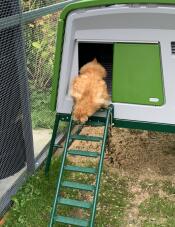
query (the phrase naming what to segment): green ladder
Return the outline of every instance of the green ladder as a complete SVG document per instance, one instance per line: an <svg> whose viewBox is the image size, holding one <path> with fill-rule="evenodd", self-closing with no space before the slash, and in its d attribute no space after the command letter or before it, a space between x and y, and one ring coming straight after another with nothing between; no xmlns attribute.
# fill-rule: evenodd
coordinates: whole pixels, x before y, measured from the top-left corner
<svg viewBox="0 0 175 227"><path fill-rule="evenodd" d="M100 126L104 126L103 137L80 135L79 136L80 130L73 135L71 133L73 127L75 122L73 120L71 115L69 123L67 136L66 141L64 147L62 162L58 178L56 192L52 209L50 222L48 227L52 227L55 223L59 223L84 227L93 227L96 213L96 209L97 203L100 184L100 180L102 172L103 162L105 154L105 149L108 136L109 127L111 126L113 118L113 106L111 105L106 109L101 111L105 111L105 115L102 120L105 120L100 122L98 117L90 118L84 125ZM93 201L91 202L70 199L64 198L60 196L60 189L63 187L87 191L91 191L93 194ZM76 183L77 182L64 181L62 180L64 170L65 171L80 172L86 174L94 174L96 178L96 182L95 185ZM87 220L71 217L62 216L58 214L59 212L58 205L66 205L79 208L86 209L90 209L90 216L89 220ZM79 156L83 156L95 158L99 158L98 167L96 168L85 167L66 165L65 162L68 155ZM101 149L100 153L96 152L76 150L69 150L70 145L74 140L79 140L99 142L101 143Z"/></svg>

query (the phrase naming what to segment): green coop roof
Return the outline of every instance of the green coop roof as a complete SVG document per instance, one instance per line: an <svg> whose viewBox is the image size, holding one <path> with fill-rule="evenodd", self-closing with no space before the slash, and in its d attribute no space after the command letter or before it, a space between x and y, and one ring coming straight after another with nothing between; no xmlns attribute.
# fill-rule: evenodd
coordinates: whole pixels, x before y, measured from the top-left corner
<svg viewBox="0 0 175 227"><path fill-rule="evenodd" d="M93 7L102 6L107 6L115 4L175 4L175 0L80 0L80 1L67 5L63 10L60 16L60 18L58 24L57 42L56 45L55 61L54 68L54 72L52 80L52 84L51 105L51 110L55 112L56 107L58 87L59 81L60 68L62 55L62 50L64 34L65 26L66 19L69 14L70 13L75 10Z"/></svg>
<svg viewBox="0 0 175 227"><path fill-rule="evenodd" d="M175 4L175 0L80 0L80 1L67 5L62 12L60 17L61 19L65 19L70 12L74 10L85 8L100 6L110 5L117 4Z"/></svg>

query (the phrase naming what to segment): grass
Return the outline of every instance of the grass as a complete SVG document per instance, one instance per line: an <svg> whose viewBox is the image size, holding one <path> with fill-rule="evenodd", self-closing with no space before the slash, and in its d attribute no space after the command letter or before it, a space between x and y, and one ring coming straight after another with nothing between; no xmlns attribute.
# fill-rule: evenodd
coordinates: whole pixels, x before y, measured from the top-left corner
<svg viewBox="0 0 175 227"><path fill-rule="evenodd" d="M165 181L163 185L163 190L167 192L167 193L171 195L175 195L175 184L173 184L173 183L169 181Z"/></svg>
<svg viewBox="0 0 175 227"><path fill-rule="evenodd" d="M123 221L124 212L126 208L128 201L128 186L126 180L127 179L123 179L116 175L107 173L105 170L102 179L102 185L99 197L99 201L100 201L97 208L96 225L94 225L100 227L105 226L103 227L110 226L116 226L114 227L121 226L121 225Z"/></svg>
<svg viewBox="0 0 175 227"><path fill-rule="evenodd" d="M143 220L142 223L142 227L171 227L175 226L175 200L174 202L175 196L174 198L175 192L175 188L172 184L172 182L167 181L161 182L160 180L159 185L157 181L156 184L153 184L154 186L150 192L150 197L140 204L139 210L140 218L141 216Z"/></svg>
<svg viewBox="0 0 175 227"><path fill-rule="evenodd" d="M143 181L137 182L134 177L120 176L119 173L113 172L109 168L105 167L102 175L101 186L99 196L99 201L96 215L95 226L100 227L115 227L128 226L127 224L130 223L130 226L149 227L175 227L175 187L171 181L156 181L149 179ZM54 158L52 165L49 179L44 176L44 167L41 168L35 175L30 178L13 199L14 204L6 217L6 221L3 227L44 227L48 225L50 217L51 207L55 193L55 188L58 171L61 162L60 158ZM70 189L65 191L65 189L61 191L62 196L82 200L86 200L90 201L92 198L92 194ZM79 182L92 184L95 179L93 176L80 173L64 174L64 178L74 181ZM61 215L76 216L80 218L83 216L88 218L90 214L84 210L67 207L65 206L60 209L59 211ZM136 209L139 211L134 218L128 222L127 218L132 214L136 215L131 211ZM149 195L139 203L135 203L146 191ZM139 188L140 191L132 192L131 187ZM56 224L60 227L65 225Z"/></svg>
<svg viewBox="0 0 175 227"><path fill-rule="evenodd" d="M28 227L38 227L38 226L42 227L46 226L49 220L49 216L54 193L55 193L55 184L58 166L60 164L60 160L53 160L52 168L51 175L49 180L45 177L43 169L39 170L36 175L32 176L27 182L21 189L13 199L14 204L7 216L6 221L4 226L7 227L21 227L19 226Z"/></svg>
<svg viewBox="0 0 175 227"><path fill-rule="evenodd" d="M50 104L50 90L38 90L32 86L30 86L31 94L30 98L31 100L31 110L32 122L32 126L34 129L37 128L53 128L54 122L55 114L53 111L52 113L49 106Z"/></svg>
<svg viewBox="0 0 175 227"><path fill-rule="evenodd" d="M45 177L43 167L38 171L36 175L32 176L27 182L21 189L13 199L14 203L6 218L5 227L39 227L43 227L47 226L49 221L52 202L54 197L55 191L55 186L58 166L60 165L60 159L54 159L51 169L51 174L49 180ZM128 194L127 189L127 184L126 180L112 174L111 175L106 169L103 174L102 180L102 184L99 198L99 202L97 210L96 221L96 226L102 227L103 226L120 226L124 214L125 206L126 208ZM90 176L78 173L80 174L76 175L63 176L68 177L78 181L88 182L93 180ZM83 196L85 200L84 194L80 194L76 191L69 190L62 192L64 196L69 198L74 197L78 197ZM71 212L72 215L74 215L73 211L66 207L65 206L61 212L63 214ZM83 214L89 216L85 212ZM60 224L54 226L61 226Z"/></svg>
<svg viewBox="0 0 175 227"><path fill-rule="evenodd" d="M156 194L152 196L151 197L151 198L143 203L140 207L141 214L145 216L146 218L146 219L143 224L144 227L151 226L169 227L171 226L173 227L175 224L175 205L174 201L171 201L167 198L159 198L161 197L157 194Z"/></svg>

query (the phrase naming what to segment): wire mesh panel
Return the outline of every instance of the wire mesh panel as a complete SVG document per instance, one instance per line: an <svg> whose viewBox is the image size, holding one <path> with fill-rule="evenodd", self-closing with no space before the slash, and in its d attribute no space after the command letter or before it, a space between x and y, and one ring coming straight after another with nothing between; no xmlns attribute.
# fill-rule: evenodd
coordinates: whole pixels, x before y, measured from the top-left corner
<svg viewBox="0 0 175 227"><path fill-rule="evenodd" d="M51 82L51 76L52 78L54 59L57 22L59 14L57 11L57 13L51 14L46 15L28 23L23 26L24 30L26 53L27 73L30 91L31 114L32 120L32 125L34 141L34 152L36 158L44 148L49 142L51 138L55 115L50 109Z"/></svg>
<svg viewBox="0 0 175 227"><path fill-rule="evenodd" d="M21 1L22 5L23 12L27 11L31 11L31 10L40 8L55 4L63 1L61 0L36 0L38 1L30 0L23 0Z"/></svg>
<svg viewBox="0 0 175 227"><path fill-rule="evenodd" d="M54 13L56 14L51 14L47 15L29 23L24 26L24 31L26 43L27 68L28 77L30 89L30 94L32 110L32 123L33 129L50 129L53 127L54 115L50 110L49 106L51 89L51 80L53 69L55 48L56 30L57 23L58 13Z"/></svg>
<svg viewBox="0 0 175 227"><path fill-rule="evenodd" d="M0 3L0 18L1 18L14 15L18 13L20 13L20 11L19 2L16 0L12 1L8 0L1 0Z"/></svg>
<svg viewBox="0 0 175 227"><path fill-rule="evenodd" d="M10 197L15 193L17 189L24 181L24 176L26 168L22 168L27 165L27 172L32 172L35 168L35 162L41 154L43 149L50 141L55 114L50 111L49 107L51 88L51 78L53 70L55 46L57 22L59 15L59 9L74 0L66 1L49 8L49 6L59 2L59 0L1 0L0 3L0 214L10 201ZM33 136L34 138L34 147L36 160L34 159L33 144ZM14 176L7 178L12 175L17 172ZM46 7L42 12L42 7ZM19 175L18 180L15 179Z"/></svg>
<svg viewBox="0 0 175 227"><path fill-rule="evenodd" d="M19 61L22 64L21 58L24 58L23 54L19 55L19 50L21 47L21 43L22 39L21 34L21 29L20 25L15 26L0 30L0 95L0 179L12 175L20 170L25 165L26 157L26 150L24 138L23 133L23 115L21 97L21 84L19 68ZM0 11L0 18L11 16L15 14L20 12L20 9L18 1L4 1L3 6Z"/></svg>

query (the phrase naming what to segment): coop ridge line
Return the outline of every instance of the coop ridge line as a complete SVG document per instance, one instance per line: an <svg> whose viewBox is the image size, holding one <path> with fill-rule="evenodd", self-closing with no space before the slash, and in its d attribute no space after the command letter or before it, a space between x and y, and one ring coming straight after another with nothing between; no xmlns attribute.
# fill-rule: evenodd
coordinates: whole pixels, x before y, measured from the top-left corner
<svg viewBox="0 0 175 227"><path fill-rule="evenodd" d="M54 73L52 79L52 87L51 100L51 104L50 106L52 111L56 111L56 105L57 101L58 89L61 65L62 54L63 48L63 42L66 23L66 19L69 13L75 10L86 8L90 8L100 6L108 6L118 4L147 4L172 5L170 4L175 5L175 0L83 0L68 5L65 7L60 15L60 18L58 22L57 39L56 49L55 56Z"/></svg>

